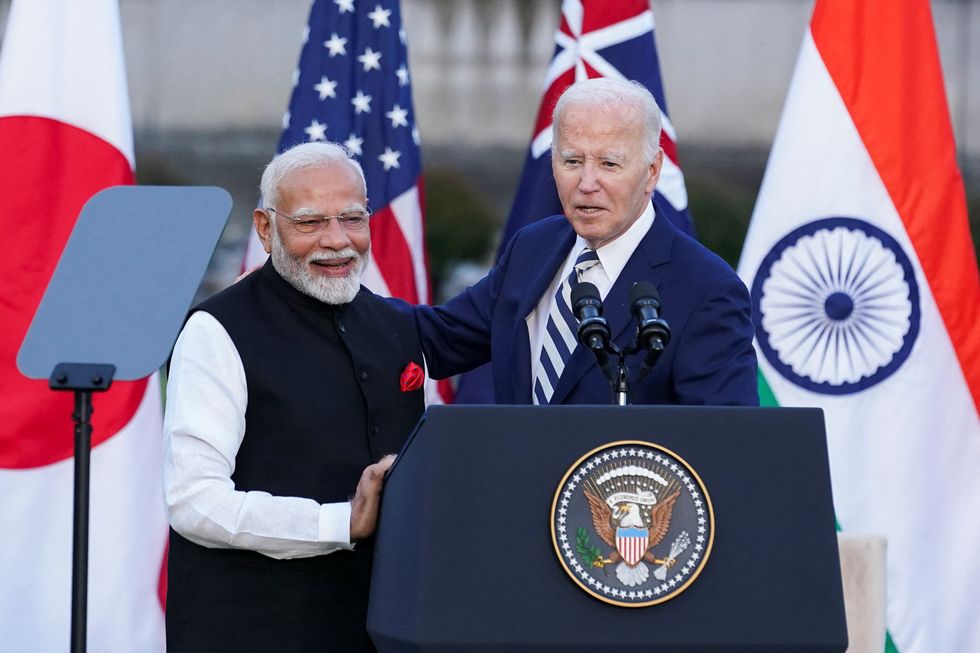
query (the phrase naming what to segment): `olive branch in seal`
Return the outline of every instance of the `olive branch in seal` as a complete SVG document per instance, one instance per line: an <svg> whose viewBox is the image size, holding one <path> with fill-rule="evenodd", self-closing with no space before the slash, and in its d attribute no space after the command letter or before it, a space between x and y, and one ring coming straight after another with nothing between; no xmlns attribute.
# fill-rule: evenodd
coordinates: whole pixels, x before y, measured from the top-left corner
<svg viewBox="0 0 980 653"><path fill-rule="evenodd" d="M587 565L595 567L602 568L604 573L608 575L605 565L612 561L603 558L601 550L596 546L592 545L588 533L584 527L578 527L576 533L576 549L579 555Z"/></svg>

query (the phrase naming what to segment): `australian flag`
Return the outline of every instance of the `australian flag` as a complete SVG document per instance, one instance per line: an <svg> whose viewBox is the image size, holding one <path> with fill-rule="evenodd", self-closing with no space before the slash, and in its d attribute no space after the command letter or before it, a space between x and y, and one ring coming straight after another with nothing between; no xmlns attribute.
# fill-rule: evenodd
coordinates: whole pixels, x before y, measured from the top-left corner
<svg viewBox="0 0 980 653"><path fill-rule="evenodd" d="M560 26L555 36L556 48L547 72L543 95L520 182L500 246L501 253L508 241L518 230L534 221L562 212L551 169L552 112L558 99L567 87L579 80L601 77L634 80L645 85L655 98L661 110L663 126L661 141L665 156L661 175L654 197L657 215L664 216L686 233L694 234L693 222L688 211L687 193L677 155L675 130L668 116L654 34L654 17L648 0L563 0ZM463 376L456 399L461 403L489 403L493 402L489 365Z"/></svg>
<svg viewBox="0 0 980 653"><path fill-rule="evenodd" d="M314 0L304 37L299 65L293 76L293 89L278 148L279 153L301 142L327 140L343 144L357 157L365 172L371 218L372 256L362 282L377 294L399 297L413 303L429 302L428 272L424 238L419 137L414 115L406 43L398 0Z"/></svg>

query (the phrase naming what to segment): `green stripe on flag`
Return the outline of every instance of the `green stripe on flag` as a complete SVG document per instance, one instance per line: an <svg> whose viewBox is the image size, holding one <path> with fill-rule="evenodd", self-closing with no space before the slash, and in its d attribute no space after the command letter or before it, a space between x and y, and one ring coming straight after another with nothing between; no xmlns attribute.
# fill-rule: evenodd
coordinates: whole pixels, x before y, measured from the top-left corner
<svg viewBox="0 0 980 653"><path fill-rule="evenodd" d="M898 650L891 638L890 633L886 632L885 653L898 653Z"/></svg>
<svg viewBox="0 0 980 653"><path fill-rule="evenodd" d="M758 379L758 389L760 401L760 406L765 407L778 407L779 405L772 391L760 370L757 375Z"/></svg>

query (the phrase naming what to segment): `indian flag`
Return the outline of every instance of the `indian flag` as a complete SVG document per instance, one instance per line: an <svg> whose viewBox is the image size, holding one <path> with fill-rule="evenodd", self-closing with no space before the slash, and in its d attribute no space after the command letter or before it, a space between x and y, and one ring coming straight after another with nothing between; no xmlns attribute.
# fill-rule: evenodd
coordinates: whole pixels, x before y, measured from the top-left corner
<svg viewBox="0 0 980 653"><path fill-rule="evenodd" d="M751 290L763 392L781 406L821 406L825 411L833 489L839 525L844 532L886 535L888 542L887 648L905 653L980 651L980 567L977 550L980 533L980 287L928 0L818 0L802 46L738 269Z"/></svg>
<svg viewBox="0 0 980 653"><path fill-rule="evenodd" d="M133 146L117 0L14 0L9 11L0 57L0 195L4 200L0 218L7 244L0 265L4 286L0 305L0 491L0 651L62 652L69 648L72 547L73 453L72 392L51 392L44 381L30 381L16 370L16 354L83 205L93 194L108 186L133 183ZM155 375L146 381L114 383L108 392L94 394L88 606L88 650L121 653L159 651L164 649L161 573L167 530L162 497L160 450L162 414L159 382Z"/></svg>

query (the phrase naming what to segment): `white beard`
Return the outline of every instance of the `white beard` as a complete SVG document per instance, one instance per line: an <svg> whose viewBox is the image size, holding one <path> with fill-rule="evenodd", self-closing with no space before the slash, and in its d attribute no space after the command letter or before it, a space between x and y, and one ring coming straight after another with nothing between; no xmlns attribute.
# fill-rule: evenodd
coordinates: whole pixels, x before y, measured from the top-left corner
<svg viewBox="0 0 980 653"><path fill-rule="evenodd" d="M273 225L272 232L271 255L273 266L279 274L299 291L327 304L338 305L349 303L353 300L360 288L360 280L371 251L362 256L353 248L349 247L336 252L328 251L314 252L304 259L292 254L283 246L277 230ZM353 261L353 267L345 277L329 277L311 274L308 267L315 261L350 257Z"/></svg>

